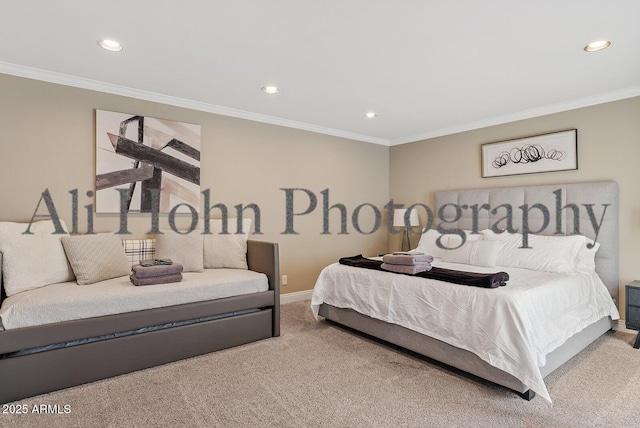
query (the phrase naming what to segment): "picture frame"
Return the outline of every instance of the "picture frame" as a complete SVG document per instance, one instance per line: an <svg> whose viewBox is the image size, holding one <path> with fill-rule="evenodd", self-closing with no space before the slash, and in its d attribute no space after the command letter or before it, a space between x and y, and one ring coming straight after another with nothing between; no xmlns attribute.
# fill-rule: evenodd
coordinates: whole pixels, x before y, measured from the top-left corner
<svg viewBox="0 0 640 428"><path fill-rule="evenodd" d="M577 129L569 129L562 131L503 141L481 144L482 164L482 178L503 176L574 170L578 170L577 145Z"/></svg>
<svg viewBox="0 0 640 428"><path fill-rule="evenodd" d="M200 125L155 118L141 115L108 111L96 109L95 208L98 214L118 213L122 210L131 213L169 213L177 206L176 212L189 212L188 205L198 213L200 209L200 148L201 130Z"/></svg>

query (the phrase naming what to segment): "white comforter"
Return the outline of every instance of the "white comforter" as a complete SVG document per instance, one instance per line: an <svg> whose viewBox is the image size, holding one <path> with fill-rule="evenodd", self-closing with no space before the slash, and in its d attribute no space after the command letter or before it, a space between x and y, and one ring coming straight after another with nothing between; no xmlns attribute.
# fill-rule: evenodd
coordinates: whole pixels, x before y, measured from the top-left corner
<svg viewBox="0 0 640 428"><path fill-rule="evenodd" d="M570 337L606 315L618 320L619 313L606 287L595 273L570 275L511 268L486 268L436 261L434 266L466 271L483 272L507 271L511 278L506 286L495 289L486 289L372 270L333 264L325 268L319 276L312 295L311 308L317 319L319 305L325 303L341 308L348 308L377 319L402 326L474 353L490 364L512 375L550 402L550 397L538 366L544 366L546 355L561 345Z"/></svg>
<svg viewBox="0 0 640 428"><path fill-rule="evenodd" d="M75 282L68 282L50 285L11 296L3 301L0 311L0 321L4 329L11 329L129 312L209 300L265 291L268 289L268 279L264 274L242 269L207 269L198 273L191 272L183 273L183 281L174 283L140 286L133 286L128 276L111 279L88 285L79 285Z"/></svg>

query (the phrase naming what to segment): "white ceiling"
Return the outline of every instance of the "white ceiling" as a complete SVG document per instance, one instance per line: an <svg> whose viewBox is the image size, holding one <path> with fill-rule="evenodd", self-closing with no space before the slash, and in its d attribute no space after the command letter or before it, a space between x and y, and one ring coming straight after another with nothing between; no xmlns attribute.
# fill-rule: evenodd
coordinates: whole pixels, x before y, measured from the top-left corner
<svg viewBox="0 0 640 428"><path fill-rule="evenodd" d="M89 1L5 0L0 3L0 72L87 88L372 142L392 145L628 97L640 95L640 0L461 0L453 1L419 0L268 0L129 0ZM583 52L585 44L602 38L612 40L612 47L598 53ZM125 46L119 54L98 48L97 39L114 38ZM266 84L281 86L281 92L270 96L259 89ZM363 114L374 110L379 116L368 120Z"/></svg>

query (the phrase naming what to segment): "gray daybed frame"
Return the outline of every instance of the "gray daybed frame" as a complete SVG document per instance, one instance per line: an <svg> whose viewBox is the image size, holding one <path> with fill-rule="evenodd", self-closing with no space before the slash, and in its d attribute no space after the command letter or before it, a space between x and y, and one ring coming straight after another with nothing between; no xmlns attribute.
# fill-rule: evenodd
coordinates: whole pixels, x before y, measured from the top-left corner
<svg viewBox="0 0 640 428"><path fill-rule="evenodd" d="M598 235L601 246L596 256L596 270L617 304L618 289L618 188L615 182L588 183L437 192L435 196L436 208L449 204L464 205L489 204L492 209L504 203L511 204L514 213L521 213L520 207L527 203L529 208L537 203L545 205L550 211L550 225L540 234L551 235L556 232L556 194L561 193L560 209L572 203L579 208L579 232L594 240L595 236L587 210L587 205L591 204L599 222L604 204L608 204ZM374 319L350 309L344 309L325 304L321 304L319 314L329 320L388 342L515 391L528 401L536 395L528 387L513 376L492 366L472 353L400 326ZM547 364L540 368L544 378L603 334L612 328L613 322L609 317L605 317L572 337L564 344L546 356ZM446 229L457 228L470 230L474 227L470 208L462 211L462 216L455 222L455 211L445 209L447 223L442 227ZM484 210L479 212L478 230L487 229L506 214L501 210L494 215ZM574 230L574 216L572 207L560 211L562 223L561 234L572 234ZM530 208L528 222L531 233L540 229L543 223L542 211ZM514 228L522 231L522 221L514 218Z"/></svg>
<svg viewBox="0 0 640 428"><path fill-rule="evenodd" d="M259 309L254 312L186 325L21 356L0 359L0 404L171 362L263 339L280 335L280 296L278 244L249 240L247 255L248 269L268 275L269 289L265 292L113 315L10 330L0 331L0 355L31 348L147 327L252 309Z"/></svg>

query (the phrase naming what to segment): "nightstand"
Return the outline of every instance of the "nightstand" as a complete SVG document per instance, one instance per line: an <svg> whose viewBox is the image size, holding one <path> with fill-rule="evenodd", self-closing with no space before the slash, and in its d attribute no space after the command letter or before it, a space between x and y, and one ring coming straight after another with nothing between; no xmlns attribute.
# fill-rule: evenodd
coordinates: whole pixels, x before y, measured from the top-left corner
<svg viewBox="0 0 640 428"><path fill-rule="evenodd" d="M640 281L636 280L625 286L625 296L626 306L625 310L626 326L627 329L640 330ZM634 344L634 348L639 349L640 347L640 333L639 333Z"/></svg>

